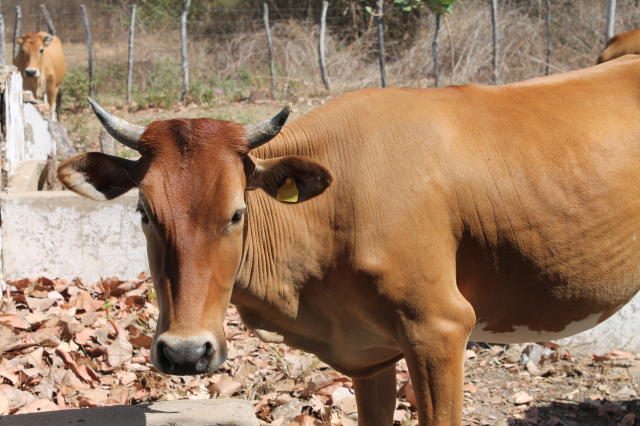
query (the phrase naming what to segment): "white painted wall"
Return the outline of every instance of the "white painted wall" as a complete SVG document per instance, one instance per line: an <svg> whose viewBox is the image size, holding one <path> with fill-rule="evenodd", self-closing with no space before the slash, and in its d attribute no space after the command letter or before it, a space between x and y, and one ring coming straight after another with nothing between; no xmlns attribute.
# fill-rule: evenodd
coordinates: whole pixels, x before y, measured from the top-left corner
<svg viewBox="0 0 640 426"><path fill-rule="evenodd" d="M12 175L23 161L32 160L39 160L46 161L49 154L54 152L55 144L48 129L48 123L32 104L23 102L22 78L19 72L13 71L8 74L5 86L5 96L4 109L5 114L6 166L8 174Z"/></svg>
<svg viewBox="0 0 640 426"><path fill-rule="evenodd" d="M141 229L139 216L135 211L137 200L137 191L133 191L112 201L97 202L86 199L68 191L52 191L15 194L4 193L0 196L1 232L4 280L44 276L52 278L57 277L71 279L78 277L89 284L103 277L117 276L122 279L134 279L141 271L148 271L145 240Z"/></svg>
<svg viewBox="0 0 640 426"><path fill-rule="evenodd" d="M634 352L640 352L640 292L632 300L619 311L607 320L595 327L591 329L568 338L562 339L558 342L562 345L570 346L573 352L602 354L612 349L622 349ZM540 309L542 315L544 309Z"/></svg>

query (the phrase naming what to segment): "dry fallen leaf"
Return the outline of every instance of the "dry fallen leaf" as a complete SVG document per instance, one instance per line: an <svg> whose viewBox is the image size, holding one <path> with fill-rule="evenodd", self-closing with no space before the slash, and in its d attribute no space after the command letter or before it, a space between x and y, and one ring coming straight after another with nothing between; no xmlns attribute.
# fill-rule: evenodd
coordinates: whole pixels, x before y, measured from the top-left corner
<svg viewBox="0 0 640 426"><path fill-rule="evenodd" d="M229 397L236 393L242 388L242 384L239 382L226 375L222 375L216 383L210 385L209 390L210 393L215 394L221 397Z"/></svg>
<svg viewBox="0 0 640 426"><path fill-rule="evenodd" d="M528 394L528 393L524 391L520 391L510 396L509 401L516 405L529 404L532 400L533 402L533 397Z"/></svg>
<svg viewBox="0 0 640 426"><path fill-rule="evenodd" d="M45 411L54 411L59 409L57 405L53 402L49 400L45 399L38 399L26 405L17 411L15 414L24 414L40 412Z"/></svg>
<svg viewBox="0 0 640 426"><path fill-rule="evenodd" d="M107 356L109 365L113 367L117 367L130 360L131 360L133 352L133 345L129 342L126 330L121 329L118 333L117 337L107 349Z"/></svg>

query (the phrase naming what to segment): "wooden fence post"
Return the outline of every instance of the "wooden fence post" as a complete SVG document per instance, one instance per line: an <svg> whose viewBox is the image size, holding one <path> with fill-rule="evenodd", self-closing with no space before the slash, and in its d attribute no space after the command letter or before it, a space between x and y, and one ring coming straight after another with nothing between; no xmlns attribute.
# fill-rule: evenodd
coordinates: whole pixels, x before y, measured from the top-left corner
<svg viewBox="0 0 640 426"><path fill-rule="evenodd" d="M6 61L5 40L5 25L4 16L1 12L0 15L0 65L6 65Z"/></svg>
<svg viewBox="0 0 640 426"><path fill-rule="evenodd" d="M432 45L433 69L435 81L435 87L439 87L439 80L440 75L439 62L438 51L439 41L439 37L441 25L441 13L435 13L435 30Z"/></svg>
<svg viewBox="0 0 640 426"><path fill-rule="evenodd" d="M545 75L550 75L550 66L552 51L552 43L551 20L552 17L551 12L551 0L546 0L546 58Z"/></svg>
<svg viewBox="0 0 640 426"><path fill-rule="evenodd" d="M183 76L183 87L180 99L182 103L185 102L187 98L189 90L189 73L188 54L187 23L188 13L190 8L191 0L184 0L183 10L180 18L181 28L180 34L181 42L181 53Z"/></svg>
<svg viewBox="0 0 640 426"><path fill-rule="evenodd" d="M498 7L497 0L491 0L491 17L493 33L493 74L492 78L493 84L497 84L499 80L499 49L498 45L499 43L498 22L497 11Z"/></svg>
<svg viewBox="0 0 640 426"><path fill-rule="evenodd" d="M384 0L377 0L376 17L375 15L376 20L378 37L379 45L379 60L381 79L381 85L383 88L387 86L386 72L385 65L385 52L384 39L383 16L384 11L383 6Z"/></svg>
<svg viewBox="0 0 640 426"><path fill-rule="evenodd" d="M615 28L615 20L616 4L616 0L608 0L608 5L607 24L605 38L606 36L605 43L613 37Z"/></svg>
<svg viewBox="0 0 640 426"><path fill-rule="evenodd" d="M271 82L271 94L274 99L276 95L276 74L272 40L269 22L269 8L267 2L263 2L263 19L266 33L267 37L268 49L268 57L270 74Z"/></svg>
<svg viewBox="0 0 640 426"><path fill-rule="evenodd" d="M13 39L13 58L17 57L19 50L19 45L17 41L21 34L21 23L22 13L21 8L18 4L15 8L14 36Z"/></svg>
<svg viewBox="0 0 640 426"><path fill-rule="evenodd" d="M40 4L40 9L48 29L48 32L52 35L56 35L57 33L54 25L48 10L45 4Z"/></svg>
<svg viewBox="0 0 640 426"><path fill-rule="evenodd" d="M88 54L88 70L89 82L88 91L90 97L95 97L95 76L93 46L93 42L91 30L89 20L88 14L86 8L84 4L80 5L82 15L82 19L85 32L86 36L87 50Z"/></svg>
<svg viewBox="0 0 640 426"><path fill-rule="evenodd" d="M129 31L128 46L128 56L127 71L126 94L127 104L131 105L132 99L132 90L133 68L133 58L134 42L135 32L136 10L137 6L134 3L131 7L131 14Z"/></svg>
<svg viewBox="0 0 640 426"><path fill-rule="evenodd" d="M325 48L325 41L326 19L327 10L329 5L328 1L324 0L322 4L322 8L320 20L320 29L318 50L319 58L319 62L322 80L325 87L328 92L330 89L330 83L326 67Z"/></svg>

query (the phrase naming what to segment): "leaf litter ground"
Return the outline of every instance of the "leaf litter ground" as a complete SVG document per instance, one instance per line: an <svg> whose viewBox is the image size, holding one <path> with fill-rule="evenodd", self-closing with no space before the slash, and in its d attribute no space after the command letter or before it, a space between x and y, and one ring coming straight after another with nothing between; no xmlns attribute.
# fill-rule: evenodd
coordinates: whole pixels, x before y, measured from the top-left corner
<svg viewBox="0 0 640 426"><path fill-rule="evenodd" d="M136 280L123 281L113 278L88 286L78 281L39 279L10 281L0 311L0 414L5 415L74 408L143 403L159 400L235 397L250 400L259 419L271 425L356 425L357 415L351 380L309 354L283 345L265 344L244 327L235 309L229 306L225 323L229 349L228 359L216 373L203 376L167 376L156 371L149 363L150 345L158 314L152 285L145 275ZM466 353L464 395L464 424L507 425L640 425L640 355L616 350L604 355L578 356L554 344L532 345L470 345ZM399 361L397 371L398 389L395 416L395 425L416 425L415 398L405 363Z"/></svg>

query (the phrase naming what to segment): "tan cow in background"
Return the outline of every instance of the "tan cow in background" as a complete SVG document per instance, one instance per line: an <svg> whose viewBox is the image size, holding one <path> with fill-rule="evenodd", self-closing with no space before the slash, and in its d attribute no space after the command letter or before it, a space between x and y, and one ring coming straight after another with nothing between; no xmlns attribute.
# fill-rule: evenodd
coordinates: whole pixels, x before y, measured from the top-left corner
<svg viewBox="0 0 640 426"><path fill-rule="evenodd" d="M23 89L32 91L35 98L44 100L44 95L49 106L52 119L56 120L56 109L58 101L59 87L63 80L66 70L66 65L60 39L56 36L45 32L31 32L23 35L17 40L20 46L20 50L14 59L14 63L20 71L24 80Z"/></svg>
<svg viewBox="0 0 640 426"><path fill-rule="evenodd" d="M618 34L608 40L605 48L598 58L597 62L598 64L615 59L626 54L640 54L640 29L634 30Z"/></svg>

